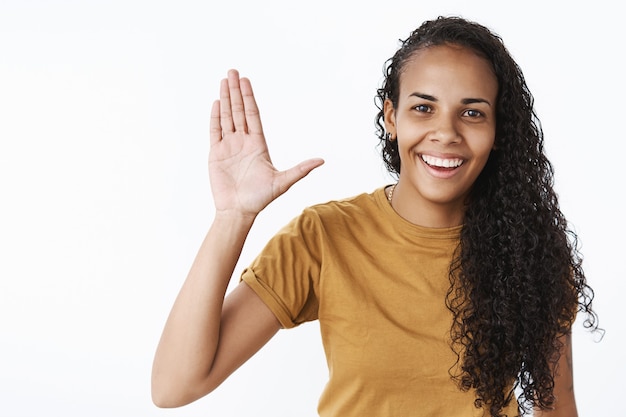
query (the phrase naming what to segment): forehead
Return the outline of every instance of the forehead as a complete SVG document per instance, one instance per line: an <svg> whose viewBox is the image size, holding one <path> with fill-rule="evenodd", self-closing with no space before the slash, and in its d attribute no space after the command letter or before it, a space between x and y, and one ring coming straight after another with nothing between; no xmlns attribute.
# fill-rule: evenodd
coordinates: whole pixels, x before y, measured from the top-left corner
<svg viewBox="0 0 626 417"><path fill-rule="evenodd" d="M422 48L414 52L404 65L400 77L400 93L411 94L416 89L427 89L424 93L451 92L489 97L495 99L498 89L498 82L494 71L491 62L467 47L446 44Z"/></svg>

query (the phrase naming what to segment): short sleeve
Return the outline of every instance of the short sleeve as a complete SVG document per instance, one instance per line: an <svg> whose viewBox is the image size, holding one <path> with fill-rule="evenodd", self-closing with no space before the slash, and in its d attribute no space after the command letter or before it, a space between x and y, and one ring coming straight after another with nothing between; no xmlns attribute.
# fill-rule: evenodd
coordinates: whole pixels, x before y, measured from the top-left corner
<svg viewBox="0 0 626 417"><path fill-rule="evenodd" d="M318 316L318 288L323 250L321 242L321 224L319 218L313 210L307 209L298 217L294 219L277 233L267 244L250 266L243 271L241 279L249 285L271 310L284 328L291 328L308 321L316 320Z"/></svg>

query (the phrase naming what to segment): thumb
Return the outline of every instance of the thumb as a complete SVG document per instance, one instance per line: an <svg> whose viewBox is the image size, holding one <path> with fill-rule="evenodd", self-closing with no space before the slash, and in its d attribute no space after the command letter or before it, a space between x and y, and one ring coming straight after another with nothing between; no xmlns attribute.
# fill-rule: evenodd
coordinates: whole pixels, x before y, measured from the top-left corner
<svg viewBox="0 0 626 417"><path fill-rule="evenodd" d="M279 178L279 188L281 194L288 190L291 186L303 178L307 175L314 169L320 166L324 163L324 160L320 158L313 158L302 162L293 167L282 172Z"/></svg>

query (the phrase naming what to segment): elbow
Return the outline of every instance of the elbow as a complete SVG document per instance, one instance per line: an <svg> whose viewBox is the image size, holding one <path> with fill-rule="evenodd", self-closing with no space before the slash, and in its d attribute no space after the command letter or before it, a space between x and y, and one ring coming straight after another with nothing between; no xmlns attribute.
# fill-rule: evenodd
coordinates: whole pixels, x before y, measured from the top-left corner
<svg viewBox="0 0 626 417"><path fill-rule="evenodd" d="M178 403L172 402L169 398L162 396L156 395L153 391L152 396L152 400L154 405L159 408L172 408L179 407Z"/></svg>
<svg viewBox="0 0 626 417"><path fill-rule="evenodd" d="M153 395L152 398L153 403L156 407L164 409L180 407L187 404L174 400L176 399L165 397L157 397Z"/></svg>
<svg viewBox="0 0 626 417"><path fill-rule="evenodd" d="M151 388L151 396L153 404L159 408L174 408L182 406L188 404L183 399L183 395L175 390L165 386L165 384L153 380Z"/></svg>
<svg viewBox="0 0 626 417"><path fill-rule="evenodd" d="M176 382L168 378L161 378L153 376L151 384L151 394L152 402L159 408L177 408L191 403L213 391L214 387L206 387L205 384L195 384Z"/></svg>

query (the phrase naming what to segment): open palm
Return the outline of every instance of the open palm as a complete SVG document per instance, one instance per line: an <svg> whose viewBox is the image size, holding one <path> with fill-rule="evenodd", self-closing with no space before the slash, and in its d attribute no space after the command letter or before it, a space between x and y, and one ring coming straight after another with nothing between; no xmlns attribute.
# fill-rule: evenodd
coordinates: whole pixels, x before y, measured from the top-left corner
<svg viewBox="0 0 626 417"><path fill-rule="evenodd" d="M227 79L222 80L220 87L220 99L214 103L211 111L209 169L211 184L216 210L222 212L231 211L238 214L249 216L255 216L266 206L314 169L324 162L320 159L310 159L284 171L278 171L272 164L263 132L259 112L249 79L241 78L236 70L229 70Z"/></svg>

